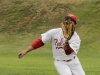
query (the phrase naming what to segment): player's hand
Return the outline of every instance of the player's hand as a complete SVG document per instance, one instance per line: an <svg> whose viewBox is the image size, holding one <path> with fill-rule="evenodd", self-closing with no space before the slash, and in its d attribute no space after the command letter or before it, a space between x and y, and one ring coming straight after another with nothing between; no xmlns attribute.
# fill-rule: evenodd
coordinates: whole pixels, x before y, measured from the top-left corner
<svg viewBox="0 0 100 75"><path fill-rule="evenodd" d="M65 43L64 44L64 50L68 50L69 46L69 43L67 42Z"/></svg>
<svg viewBox="0 0 100 75"><path fill-rule="evenodd" d="M18 58L22 58L26 53L26 51L23 51L18 54Z"/></svg>

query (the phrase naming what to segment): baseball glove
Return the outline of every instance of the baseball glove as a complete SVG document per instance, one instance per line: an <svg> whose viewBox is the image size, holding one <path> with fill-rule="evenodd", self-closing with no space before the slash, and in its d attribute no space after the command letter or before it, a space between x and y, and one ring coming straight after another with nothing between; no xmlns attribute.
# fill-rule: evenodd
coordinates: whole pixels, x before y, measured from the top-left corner
<svg viewBox="0 0 100 75"><path fill-rule="evenodd" d="M69 20L61 23L61 29L62 27L63 34L66 40L65 43L68 43L68 39L69 41L72 36L75 30L74 25L73 27L73 22Z"/></svg>

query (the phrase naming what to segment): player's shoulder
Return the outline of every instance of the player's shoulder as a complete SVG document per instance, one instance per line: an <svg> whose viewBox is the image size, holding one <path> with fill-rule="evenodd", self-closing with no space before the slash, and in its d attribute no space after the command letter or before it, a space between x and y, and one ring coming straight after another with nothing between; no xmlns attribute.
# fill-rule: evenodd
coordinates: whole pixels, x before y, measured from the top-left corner
<svg viewBox="0 0 100 75"><path fill-rule="evenodd" d="M80 38L77 32L75 31L73 35L74 40L75 38L80 39Z"/></svg>
<svg viewBox="0 0 100 75"><path fill-rule="evenodd" d="M78 35L78 34L75 30L74 35Z"/></svg>

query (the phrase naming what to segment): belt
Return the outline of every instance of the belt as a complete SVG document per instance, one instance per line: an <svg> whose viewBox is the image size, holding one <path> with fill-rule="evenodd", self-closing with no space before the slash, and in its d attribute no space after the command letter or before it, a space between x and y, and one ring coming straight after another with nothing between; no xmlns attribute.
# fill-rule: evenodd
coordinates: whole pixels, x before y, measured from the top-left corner
<svg viewBox="0 0 100 75"><path fill-rule="evenodd" d="M66 60L56 60L58 61L62 61L69 62L73 59L70 59ZM75 60L75 55L74 58Z"/></svg>

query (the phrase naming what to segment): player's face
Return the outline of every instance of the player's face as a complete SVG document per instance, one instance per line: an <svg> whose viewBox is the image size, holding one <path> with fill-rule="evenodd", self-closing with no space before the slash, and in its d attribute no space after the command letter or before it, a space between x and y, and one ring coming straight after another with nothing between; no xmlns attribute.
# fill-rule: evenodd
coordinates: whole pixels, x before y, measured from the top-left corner
<svg viewBox="0 0 100 75"><path fill-rule="evenodd" d="M67 19L66 21L71 21L74 27L76 27L76 23L71 19Z"/></svg>

